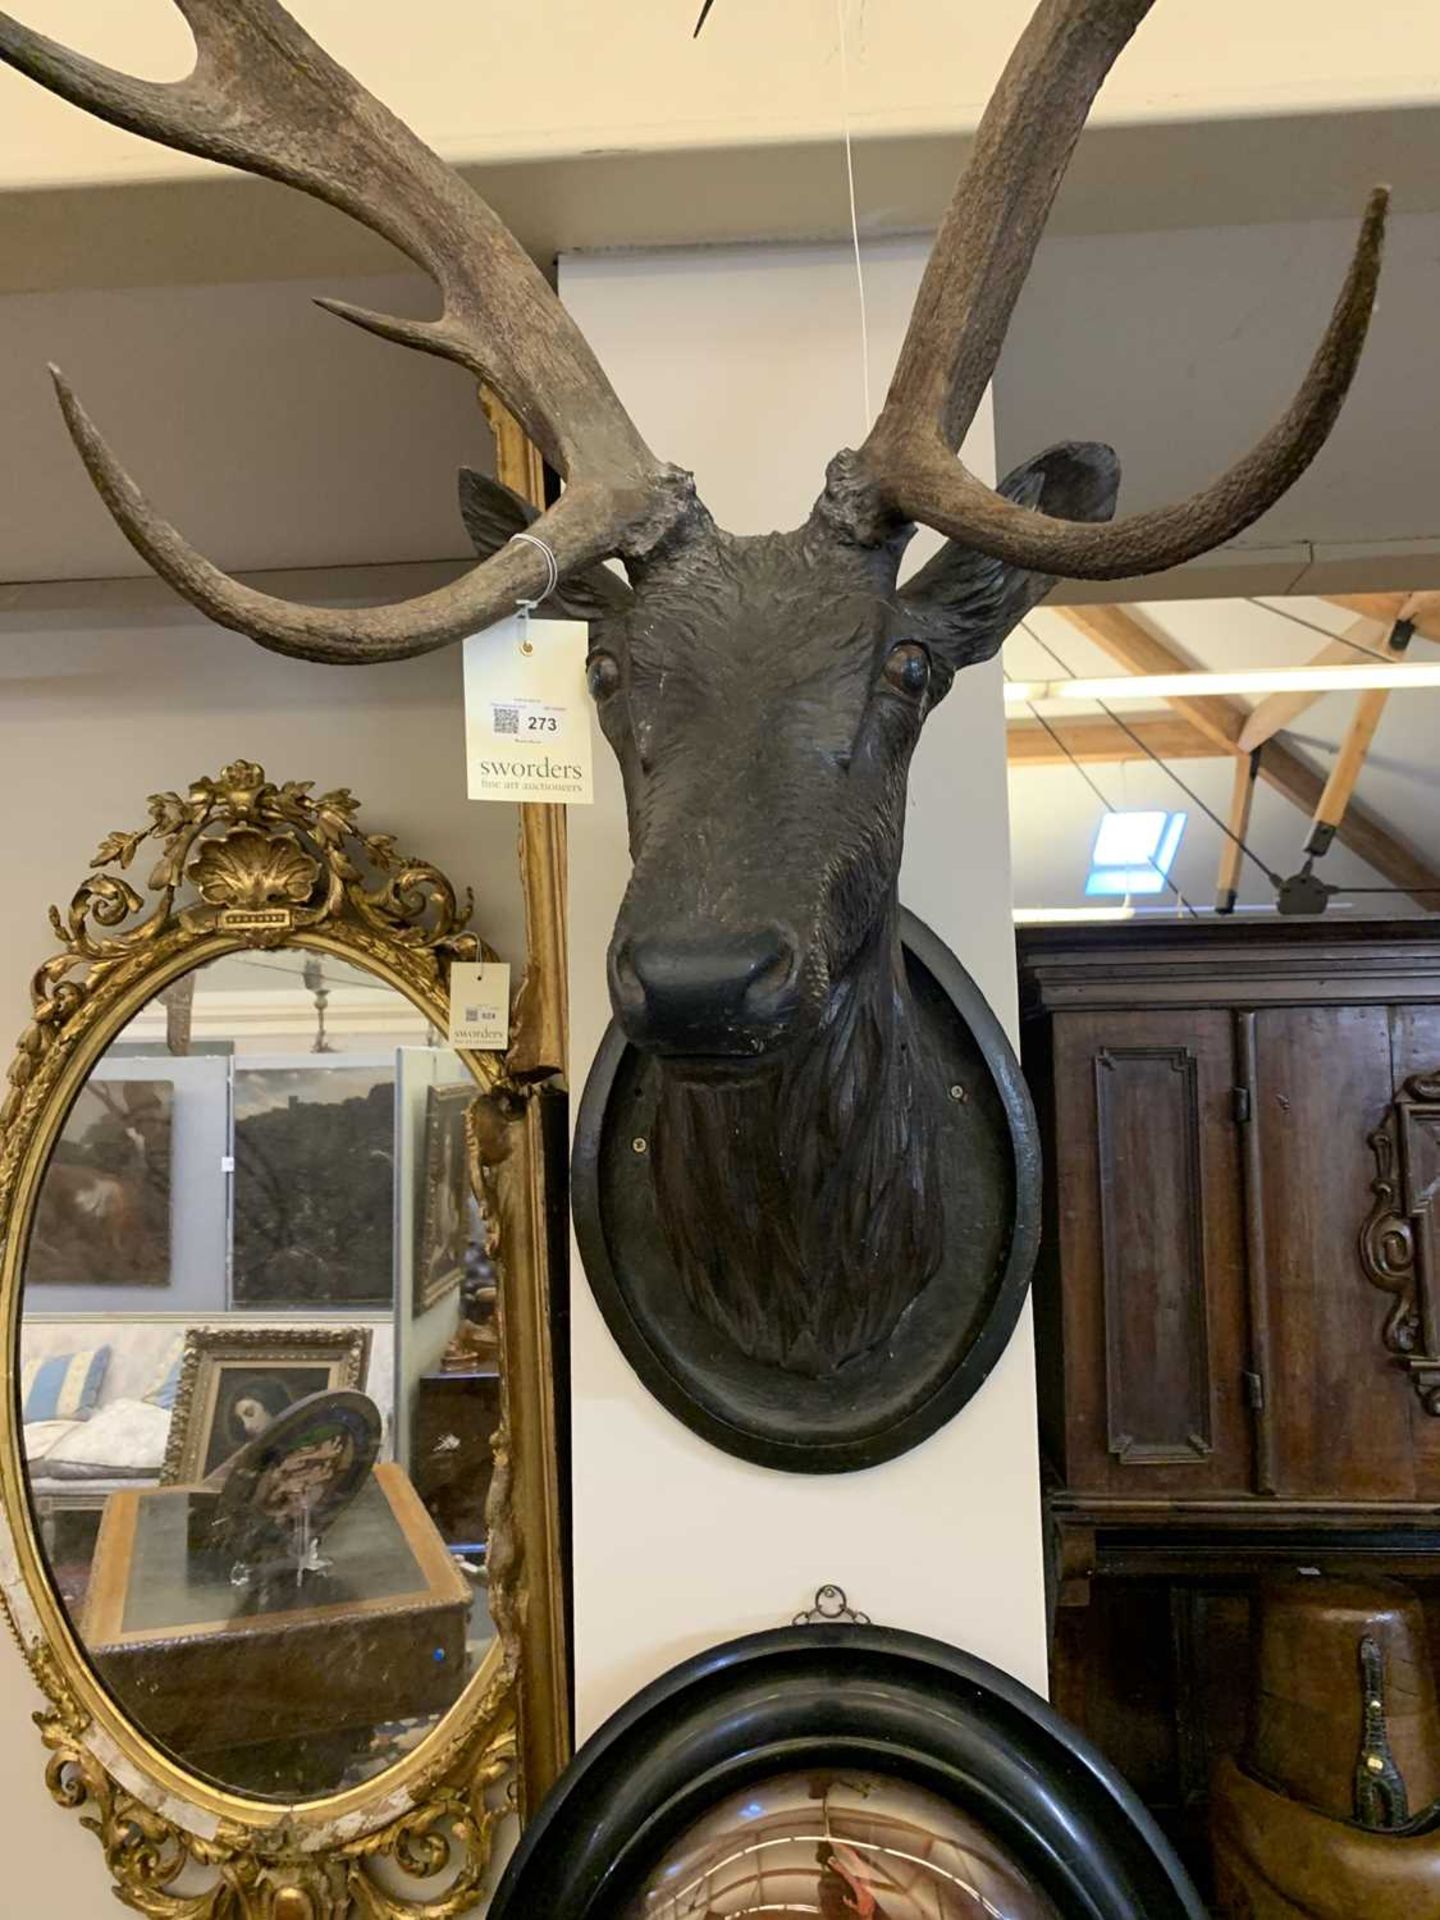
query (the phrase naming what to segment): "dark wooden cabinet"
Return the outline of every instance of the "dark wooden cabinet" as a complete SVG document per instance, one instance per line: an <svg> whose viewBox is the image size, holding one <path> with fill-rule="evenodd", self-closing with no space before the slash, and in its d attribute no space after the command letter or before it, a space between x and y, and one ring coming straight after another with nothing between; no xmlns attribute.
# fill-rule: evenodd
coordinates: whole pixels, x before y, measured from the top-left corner
<svg viewBox="0 0 1440 1920"><path fill-rule="evenodd" d="M1028 933L1021 943L1026 1064L1043 1116L1051 1192L1049 1231L1037 1281L1045 1448L1058 1485L1070 1494L1143 1500L1223 1495L1320 1504L1440 1502L1440 1425L1383 1339L1390 1303L1367 1274L1358 1251L1378 1172L1372 1137L1409 1079L1440 1069L1440 937L1422 921L1335 933L1320 926L1113 928Z"/></svg>
<svg viewBox="0 0 1440 1920"><path fill-rule="evenodd" d="M1427 1409L1426 1382L1440 1382L1414 1356L1440 1328L1426 1325L1424 1261L1440 1304L1440 1175L1395 1204L1435 1209L1373 1231L1386 1286L1368 1269L1361 1238L1381 1202L1376 1134L1391 1131L1398 1186L1407 1150L1396 1132L1397 1099L1440 1068L1440 929L1423 921L1384 924L1264 923L1025 929L1020 939L1024 1061L1041 1117L1047 1164L1047 1230L1035 1287L1042 1429L1055 1586L1053 1685L1057 1703L1127 1772L1174 1833L1203 1882L1206 1785L1217 1759L1234 1752L1245 1717L1248 1623L1259 1579L1287 1567L1401 1576L1440 1608L1440 1415ZM1440 1104L1422 1115L1440 1142Z"/></svg>

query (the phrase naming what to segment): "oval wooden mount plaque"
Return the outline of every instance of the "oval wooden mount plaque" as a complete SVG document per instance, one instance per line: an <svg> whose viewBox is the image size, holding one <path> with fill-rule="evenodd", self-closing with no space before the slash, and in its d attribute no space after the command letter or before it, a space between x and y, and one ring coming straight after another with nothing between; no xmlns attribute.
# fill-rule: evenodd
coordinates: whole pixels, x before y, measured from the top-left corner
<svg viewBox="0 0 1440 1920"><path fill-rule="evenodd" d="M1040 1152L1033 1110L1014 1054L989 1004L947 946L908 913L900 930L919 1043L930 1059L943 1232L940 1264L881 1341L828 1371L804 1371L752 1358L687 1300L659 1215L652 1148L657 1115L657 1068L611 1025L592 1069L577 1120L573 1172L573 1212L585 1273L608 1326L647 1388L683 1423L727 1452L771 1467L810 1473L858 1470L903 1453L943 1425L978 1391L1008 1343L1025 1297L1038 1243L1041 1201Z"/></svg>

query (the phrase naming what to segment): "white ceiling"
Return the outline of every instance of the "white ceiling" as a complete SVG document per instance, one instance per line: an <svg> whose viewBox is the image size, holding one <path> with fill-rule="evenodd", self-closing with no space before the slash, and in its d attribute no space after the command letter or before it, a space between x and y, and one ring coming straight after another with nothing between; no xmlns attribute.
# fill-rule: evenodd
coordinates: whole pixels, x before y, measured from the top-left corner
<svg viewBox="0 0 1440 1920"><path fill-rule="evenodd" d="M1016 312L996 382L996 433L1001 472L1055 441L1073 438L1106 440L1120 452L1124 512L1178 501L1249 449L1291 400L1328 319L1357 232L1357 220L1053 238L1043 244ZM1117 599L1236 591L1360 591L1440 584L1440 323L1440 215L1397 212L1390 231L1377 311L1357 378L1332 438L1312 469L1272 511L1214 561L1129 591L1107 584L1083 597Z"/></svg>
<svg viewBox="0 0 1440 1920"><path fill-rule="evenodd" d="M490 442L470 376L446 362L380 341L317 309L313 295L338 292L366 307L422 315L434 311L435 297L427 282L411 274L359 280L93 290L0 297L0 417L5 423L5 460L0 465L0 580L80 579L141 574L146 570L96 497L64 430L45 366L59 363L111 444L158 508L223 567L242 570L459 558L469 550L456 506L456 471L463 464L490 466Z"/></svg>

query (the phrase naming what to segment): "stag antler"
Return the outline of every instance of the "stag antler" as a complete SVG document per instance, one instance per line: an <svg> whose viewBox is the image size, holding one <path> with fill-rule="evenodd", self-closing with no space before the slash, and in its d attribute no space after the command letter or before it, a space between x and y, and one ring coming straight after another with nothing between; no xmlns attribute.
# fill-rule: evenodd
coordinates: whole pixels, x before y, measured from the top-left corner
<svg viewBox="0 0 1440 1920"><path fill-rule="evenodd" d="M1017 566L1077 578L1119 578L1173 567L1232 538L1259 517L1300 477L1327 439L1359 362L1377 287L1388 192L1373 193L1352 264L1324 338L1293 405L1253 451L1203 491L1179 505L1098 525L1063 522L1005 500L977 480L954 457L992 373L1054 197L1099 87L1154 0L1041 0L992 97L933 250L885 405L858 457L859 476L868 479L890 511Z"/></svg>
<svg viewBox="0 0 1440 1920"><path fill-rule="evenodd" d="M295 186L339 208L391 241L434 278L444 299L439 320L415 321L378 315L335 300L319 304L381 336L457 362L491 383L569 484L565 496L533 528L552 549L563 574L653 537L656 520L684 505L684 478L655 460L628 417L587 343L525 251L469 185L319 47L275 0L175 0L194 33L198 59L189 77L174 83L144 82L84 58L0 12L0 57L63 97L131 132ZM213 619L279 651L322 660L398 658L442 645L495 620L522 596L537 597L547 577L547 561L535 545L510 545L460 580L405 604L341 612L293 604L244 587L209 563L148 505L57 370L53 370L67 425L97 488L132 545L180 593Z"/></svg>

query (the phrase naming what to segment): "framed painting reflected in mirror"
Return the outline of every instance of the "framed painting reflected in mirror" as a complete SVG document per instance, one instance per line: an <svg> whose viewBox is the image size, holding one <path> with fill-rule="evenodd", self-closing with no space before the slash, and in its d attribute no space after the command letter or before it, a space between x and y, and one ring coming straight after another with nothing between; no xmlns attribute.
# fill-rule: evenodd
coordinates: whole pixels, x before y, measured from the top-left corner
<svg viewBox="0 0 1440 1920"><path fill-rule="evenodd" d="M419 1316L462 1285L467 1266L483 1249L483 1228L470 1178L465 1116L474 1099L473 1086L431 1086L427 1091L423 1158L421 1162L413 1310Z"/></svg>
<svg viewBox="0 0 1440 1920"><path fill-rule="evenodd" d="M233 1080L234 1165L232 1299L235 1306L300 1310L310 1304L389 1304L394 1292L394 1208L391 1181L374 1176L394 1165L396 1074L394 1056L365 1063L339 1052L300 1063L292 1059L237 1062Z"/></svg>
<svg viewBox="0 0 1440 1920"><path fill-rule="evenodd" d="M121 1078L96 1073L81 1090L65 1122L33 1226L28 1265L30 1284L167 1287L171 1278L171 1137L173 1086L162 1080Z"/></svg>
<svg viewBox="0 0 1440 1920"><path fill-rule="evenodd" d="M193 1329L187 1334L161 1478L162 1483L196 1483L207 1479L300 1400L330 1389L364 1387L372 1337L369 1328L294 1329L240 1327Z"/></svg>

